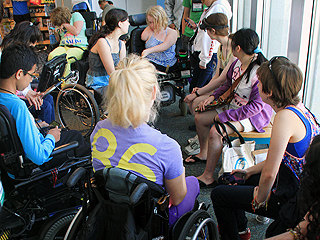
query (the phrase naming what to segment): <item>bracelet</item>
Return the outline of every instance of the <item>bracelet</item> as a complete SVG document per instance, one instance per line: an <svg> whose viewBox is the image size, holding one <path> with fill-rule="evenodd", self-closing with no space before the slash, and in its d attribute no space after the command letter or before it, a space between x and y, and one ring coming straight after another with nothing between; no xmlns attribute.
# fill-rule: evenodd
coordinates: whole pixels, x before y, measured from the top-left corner
<svg viewBox="0 0 320 240"><path fill-rule="evenodd" d="M200 97L200 93L199 95L198 91L195 91L196 96L199 97Z"/></svg>
<svg viewBox="0 0 320 240"><path fill-rule="evenodd" d="M287 230L290 234L291 235L294 237L294 240L300 240L300 234L298 234L298 232L290 228L291 229L287 229Z"/></svg>
<svg viewBox="0 0 320 240"><path fill-rule="evenodd" d="M256 200L257 196L252 200L252 204L251 202L253 212L255 212L255 210L265 207L267 211L268 200L266 200L262 202L261 203Z"/></svg>

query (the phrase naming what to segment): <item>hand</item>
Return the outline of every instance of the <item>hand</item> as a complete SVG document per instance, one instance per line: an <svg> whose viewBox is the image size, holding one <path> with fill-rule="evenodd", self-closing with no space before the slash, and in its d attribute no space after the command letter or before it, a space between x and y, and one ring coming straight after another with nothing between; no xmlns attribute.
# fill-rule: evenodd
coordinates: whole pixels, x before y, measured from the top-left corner
<svg viewBox="0 0 320 240"><path fill-rule="evenodd" d="M196 29L197 28L197 24L191 19L189 17L187 18L188 22L186 22L187 26L191 29Z"/></svg>
<svg viewBox="0 0 320 240"><path fill-rule="evenodd" d="M184 100L186 103L190 103L196 98L196 94L194 93L192 93L188 95L184 98Z"/></svg>
<svg viewBox="0 0 320 240"><path fill-rule="evenodd" d="M199 107L200 111L205 111L205 106L206 106L211 103L214 99L214 96L212 96L208 97L208 98L204 100L199 103Z"/></svg>
<svg viewBox="0 0 320 240"><path fill-rule="evenodd" d="M206 69L206 66L203 66L199 64L199 68L202 69Z"/></svg>
<svg viewBox="0 0 320 240"><path fill-rule="evenodd" d="M60 139L61 133L61 129L60 129L57 127L53 128L48 131L48 134L50 134L54 136L55 140L55 142L58 142Z"/></svg>
<svg viewBox="0 0 320 240"><path fill-rule="evenodd" d="M198 87L194 87L191 93L194 93L201 88Z"/></svg>
<svg viewBox="0 0 320 240"><path fill-rule="evenodd" d="M250 176L250 175L246 169L235 169L233 170L232 170L231 174L233 174L237 172L245 173L245 180L247 180Z"/></svg>
<svg viewBox="0 0 320 240"><path fill-rule="evenodd" d="M34 105L36 110L40 110L41 108L42 103L43 105L43 98L42 100L43 93L32 91L34 90L29 90L26 95L27 96L25 96L28 101L30 105Z"/></svg>
<svg viewBox="0 0 320 240"><path fill-rule="evenodd" d="M146 49L144 50L143 51L141 54L141 57L146 57L149 53L148 49Z"/></svg>

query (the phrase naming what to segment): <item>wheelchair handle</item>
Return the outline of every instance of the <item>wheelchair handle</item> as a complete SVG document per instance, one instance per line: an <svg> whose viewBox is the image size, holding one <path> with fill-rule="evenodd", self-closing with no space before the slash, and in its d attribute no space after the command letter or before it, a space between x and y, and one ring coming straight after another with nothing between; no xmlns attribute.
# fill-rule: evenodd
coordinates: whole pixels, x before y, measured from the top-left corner
<svg viewBox="0 0 320 240"><path fill-rule="evenodd" d="M79 180L86 172L86 170L82 167L80 167L76 169L71 175L68 179L67 181L67 185L68 187L72 187L76 185L76 184Z"/></svg>
<svg viewBox="0 0 320 240"><path fill-rule="evenodd" d="M145 183L140 183L134 190L130 196L129 200L130 204L134 205L135 204L139 201L145 192L147 189L148 191L148 185Z"/></svg>

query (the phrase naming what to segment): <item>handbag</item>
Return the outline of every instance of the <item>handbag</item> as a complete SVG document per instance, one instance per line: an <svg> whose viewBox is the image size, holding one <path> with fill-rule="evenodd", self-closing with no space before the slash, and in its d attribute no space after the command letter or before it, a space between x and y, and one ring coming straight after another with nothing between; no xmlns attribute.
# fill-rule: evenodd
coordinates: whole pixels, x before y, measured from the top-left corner
<svg viewBox="0 0 320 240"><path fill-rule="evenodd" d="M222 166L219 172L219 176L225 173L229 173L236 169L245 169L254 165L254 160L252 156L252 152L255 148L255 141L245 141L237 129L229 122L224 123L227 125L237 133L238 138L232 141L228 135L224 124L219 122L215 122L215 126L218 132L222 137L225 143L226 143L222 150ZM221 127L225 134L225 136L221 131Z"/></svg>

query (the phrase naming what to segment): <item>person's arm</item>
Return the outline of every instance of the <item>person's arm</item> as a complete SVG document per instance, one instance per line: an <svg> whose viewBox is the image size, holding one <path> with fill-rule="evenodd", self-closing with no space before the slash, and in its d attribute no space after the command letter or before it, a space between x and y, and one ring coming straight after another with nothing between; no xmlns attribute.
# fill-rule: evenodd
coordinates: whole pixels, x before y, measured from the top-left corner
<svg viewBox="0 0 320 240"><path fill-rule="evenodd" d="M67 30L72 34L76 36L80 34L81 31L84 24L84 21L76 21L72 24L74 25L70 25L69 23L64 23L60 26L63 28L63 27Z"/></svg>
<svg viewBox="0 0 320 240"><path fill-rule="evenodd" d="M257 192L257 196L256 200L260 203L264 202L269 194L272 187L275 179L277 175L281 162L289 140L293 138L294 134L298 132L300 129L297 125L297 121L301 121L292 111L288 110L282 110L275 115L274 121L272 129L269 148L265 164L261 172L261 175L259 185Z"/></svg>
<svg viewBox="0 0 320 240"><path fill-rule="evenodd" d="M185 178L185 171L183 171L183 174L171 180L165 179L165 187L170 196L170 201L172 205L179 205L182 201L186 195L187 191L187 188Z"/></svg>
<svg viewBox="0 0 320 240"><path fill-rule="evenodd" d="M175 17L173 12L175 4L175 1L173 0L165 0L164 4L165 6L165 11L167 15L168 19L168 26L173 29L177 28L176 27L174 23Z"/></svg>
<svg viewBox="0 0 320 240"><path fill-rule="evenodd" d="M121 45L120 56L120 60L121 60L126 57L126 47L124 41L121 41Z"/></svg>
<svg viewBox="0 0 320 240"><path fill-rule="evenodd" d="M113 59L111 53L110 46L109 46L104 38L100 38L97 42L96 44L97 46L97 52L109 76L115 69Z"/></svg>
<svg viewBox="0 0 320 240"><path fill-rule="evenodd" d="M185 32L185 28L187 25L186 26L186 21L183 19L188 19L190 15L190 8L186 7L184 7L184 10L182 20L182 34L186 33Z"/></svg>
<svg viewBox="0 0 320 240"><path fill-rule="evenodd" d="M141 56L146 56L151 53L158 52L162 52L166 50L170 47L176 43L177 39L177 31L176 31L172 29L168 28L167 31L168 29L167 35L163 43L160 44L156 46L149 48L145 49L142 53Z"/></svg>
<svg viewBox="0 0 320 240"><path fill-rule="evenodd" d="M152 30L150 27L151 26L147 26L141 34L141 40L146 41L149 39L152 34L153 31Z"/></svg>

